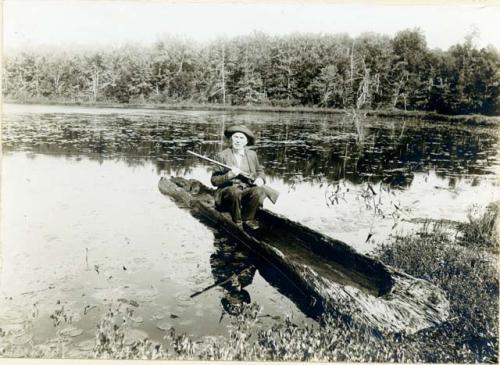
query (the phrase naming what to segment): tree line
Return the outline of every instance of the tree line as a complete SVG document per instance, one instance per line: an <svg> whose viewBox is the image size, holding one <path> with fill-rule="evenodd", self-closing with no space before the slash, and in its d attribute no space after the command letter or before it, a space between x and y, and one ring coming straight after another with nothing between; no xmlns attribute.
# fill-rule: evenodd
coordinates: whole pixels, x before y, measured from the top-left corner
<svg viewBox="0 0 500 365"><path fill-rule="evenodd" d="M202 44L176 37L166 37L149 46L128 45L107 49L52 51L32 50L4 56L3 73L3 94L8 99L20 101L45 100L83 102L158 103L190 102L235 105L311 106L334 108L355 108L360 109L397 108L407 110L435 111L448 114L498 114L500 107L500 59L498 51L492 47L478 49L474 44L472 35L445 51L428 48L425 37L419 29L401 31L393 37L371 33L353 37L343 34L296 34L285 36L271 36L260 33L214 41Z"/></svg>

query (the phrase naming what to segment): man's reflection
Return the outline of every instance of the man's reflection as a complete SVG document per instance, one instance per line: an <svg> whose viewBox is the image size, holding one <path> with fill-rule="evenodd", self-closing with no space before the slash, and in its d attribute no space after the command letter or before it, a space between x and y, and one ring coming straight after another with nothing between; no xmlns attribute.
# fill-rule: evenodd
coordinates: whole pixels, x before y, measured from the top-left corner
<svg viewBox="0 0 500 365"><path fill-rule="evenodd" d="M303 313L312 318L318 318L323 313L324 309L322 303L300 289L294 281L280 270L268 262L263 262L257 257L226 236L215 231L214 243L215 251L210 258L211 270L214 277L214 286L219 286L223 288L223 298L220 300L223 308L223 315L226 313L230 315L237 316L241 314L245 304L249 304L251 300L250 294L244 288L251 284L258 267L260 276L281 294L290 299Z"/></svg>
<svg viewBox="0 0 500 365"><path fill-rule="evenodd" d="M253 261L249 255L242 250L237 248L235 243L220 235L216 234L214 241L215 251L210 258L211 269L216 283L224 289L224 295L221 302L225 313L236 316L240 314L244 305L251 302L250 294L244 288L252 283L256 270Z"/></svg>

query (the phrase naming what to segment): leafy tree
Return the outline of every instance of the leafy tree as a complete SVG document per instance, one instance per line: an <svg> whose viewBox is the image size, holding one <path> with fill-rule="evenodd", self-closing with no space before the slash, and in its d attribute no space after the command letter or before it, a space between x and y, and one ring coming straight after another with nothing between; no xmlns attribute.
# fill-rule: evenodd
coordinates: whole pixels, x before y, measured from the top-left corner
<svg viewBox="0 0 500 365"><path fill-rule="evenodd" d="M201 45L182 38L165 36L150 47L128 46L116 48L70 51L32 50L5 56L3 66L3 94L13 99L24 101L43 98L55 100L87 101L152 102L192 101L228 104L314 105L322 107L349 108L359 109L391 107L420 110L433 110L445 113L499 113L500 58L497 50L491 47L479 49L474 45L474 35L445 51L428 49L424 36L419 29L399 31L393 38L367 32L355 38L343 34L331 35L297 34L271 37L261 32L230 39L221 39Z"/></svg>
<svg viewBox="0 0 500 365"><path fill-rule="evenodd" d="M341 101L340 98L343 92L342 83L342 77L336 65L329 65L322 68L319 75L314 78L309 88L312 95L316 95L319 100L318 105L326 107L335 107L341 105Z"/></svg>
<svg viewBox="0 0 500 365"><path fill-rule="evenodd" d="M429 57L425 37L419 29L398 32L392 42L393 53L392 72L388 75L393 87L392 100L393 106L397 107L422 109L425 108L427 102L429 86L432 82L431 76L429 72Z"/></svg>

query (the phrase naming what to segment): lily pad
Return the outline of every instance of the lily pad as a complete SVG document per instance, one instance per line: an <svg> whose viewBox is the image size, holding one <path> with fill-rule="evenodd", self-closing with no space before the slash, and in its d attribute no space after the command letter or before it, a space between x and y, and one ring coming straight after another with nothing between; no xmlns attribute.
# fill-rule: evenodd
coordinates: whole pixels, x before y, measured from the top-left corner
<svg viewBox="0 0 500 365"><path fill-rule="evenodd" d="M69 327L64 329L60 332L62 336L69 337L75 337L80 336L83 332L83 330L76 327Z"/></svg>
<svg viewBox="0 0 500 365"><path fill-rule="evenodd" d="M168 321L161 321L156 324L156 326L157 328L163 331L168 331L172 328L172 324Z"/></svg>
<svg viewBox="0 0 500 365"><path fill-rule="evenodd" d="M161 313L155 313L154 315L153 313L152 319L157 320L161 320L165 318L165 315Z"/></svg>
<svg viewBox="0 0 500 365"><path fill-rule="evenodd" d="M144 321L142 316L131 316L130 318L133 322L138 323L142 323Z"/></svg>

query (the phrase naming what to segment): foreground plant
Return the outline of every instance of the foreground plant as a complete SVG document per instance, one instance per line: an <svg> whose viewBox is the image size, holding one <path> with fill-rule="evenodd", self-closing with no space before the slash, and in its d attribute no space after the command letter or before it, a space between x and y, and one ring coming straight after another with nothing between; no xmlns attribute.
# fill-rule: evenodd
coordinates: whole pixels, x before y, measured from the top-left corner
<svg viewBox="0 0 500 365"><path fill-rule="evenodd" d="M458 229L461 234L459 241L460 244L473 249L479 248L490 249L493 253L498 254L499 242L498 217L499 207L500 203L496 202L490 204L486 207L485 212L481 215L481 209L477 206L473 206L468 213L468 222L459 225Z"/></svg>
<svg viewBox="0 0 500 365"><path fill-rule="evenodd" d="M473 218L469 217L470 221L459 225L456 239L449 236L439 224L427 225L415 236L397 237L394 243L379 247L378 252L379 258L387 264L394 266L411 275L429 280L446 291L450 304L450 320L438 327L418 334L414 339L420 344L422 352L422 360L430 362L475 362L498 361L498 297L499 293L498 272L496 265L498 249L498 243L495 238L496 232L495 222L497 218L498 204L491 204L482 216Z"/></svg>

